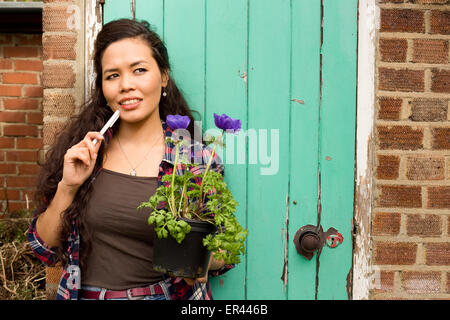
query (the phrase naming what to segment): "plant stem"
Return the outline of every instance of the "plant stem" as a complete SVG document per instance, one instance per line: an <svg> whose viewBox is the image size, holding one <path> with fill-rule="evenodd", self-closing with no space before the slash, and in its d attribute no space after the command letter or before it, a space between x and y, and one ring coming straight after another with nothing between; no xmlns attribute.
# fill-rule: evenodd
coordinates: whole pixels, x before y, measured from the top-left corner
<svg viewBox="0 0 450 320"><path fill-rule="evenodd" d="M186 189L187 182L186 179L185 179L182 192L180 199L180 201L178 211L177 210L178 215L180 215L181 205L182 207L183 200Z"/></svg>
<svg viewBox="0 0 450 320"><path fill-rule="evenodd" d="M204 182L212 162L213 156L214 158L216 148L218 144L217 140L221 139L224 134L225 131L223 130L219 138L214 140L214 146L209 160L204 174L203 175L203 176L200 189L200 198L201 196L200 202L200 206L199 206L201 209L203 202L203 188Z"/></svg>
<svg viewBox="0 0 450 320"><path fill-rule="evenodd" d="M171 186L171 192L172 208L172 212L174 216L177 214L176 209L174 193L174 185L176 172L177 168L177 164L179 155L179 144L177 141L176 146L176 152L175 161L173 169L172 181Z"/></svg>

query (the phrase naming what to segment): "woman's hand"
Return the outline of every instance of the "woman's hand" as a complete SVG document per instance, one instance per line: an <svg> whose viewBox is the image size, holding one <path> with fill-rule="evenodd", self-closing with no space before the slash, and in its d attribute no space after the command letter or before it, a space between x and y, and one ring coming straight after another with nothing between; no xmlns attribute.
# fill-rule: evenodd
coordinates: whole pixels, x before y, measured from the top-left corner
<svg viewBox="0 0 450 320"><path fill-rule="evenodd" d="M206 283L208 280L208 271L211 270L216 270L221 268L225 265L224 264L223 260L221 261L216 260L213 256L214 254L213 252L210 257L210 260L208 265L208 269L205 276L201 278L183 278L190 286L194 285L195 282Z"/></svg>
<svg viewBox="0 0 450 320"><path fill-rule="evenodd" d="M64 161L63 176L61 182L68 188L75 191L85 182L92 173L96 162L98 150L100 149L101 142L105 138L98 132L88 132L84 138L77 144L68 149L64 157ZM93 140L96 139L99 141L94 147Z"/></svg>

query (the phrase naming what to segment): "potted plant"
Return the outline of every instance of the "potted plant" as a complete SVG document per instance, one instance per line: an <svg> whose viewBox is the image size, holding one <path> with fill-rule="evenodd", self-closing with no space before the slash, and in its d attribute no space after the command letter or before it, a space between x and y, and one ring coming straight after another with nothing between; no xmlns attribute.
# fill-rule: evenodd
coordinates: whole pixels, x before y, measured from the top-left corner
<svg viewBox="0 0 450 320"><path fill-rule="evenodd" d="M214 113L214 119L216 126L223 131L218 138L212 137L208 144L215 143L206 166L202 165L203 172L199 174L193 174L199 169L200 164L192 163L184 157L179 157L179 147L190 147L185 140L179 139L170 141L175 145L176 151L173 174L162 177L163 183L149 199L149 201L141 203L138 209L146 207L153 209L148 218L148 224L154 225L155 233L153 266L155 270L166 273L172 276L195 278L203 277L206 273L212 251L215 259L222 260L227 264L236 264L240 262L240 255L245 253L245 242L248 232L238 222L234 213L238 204L234 199L225 182L222 175L218 172L211 170L211 165L216 149L219 144L223 145L222 138L225 133L237 133L241 127L241 120L233 119L224 114L220 116ZM188 116L168 115L166 121L170 128L174 130L187 128L190 122ZM179 162L184 168L182 175L177 175L177 166Z"/></svg>

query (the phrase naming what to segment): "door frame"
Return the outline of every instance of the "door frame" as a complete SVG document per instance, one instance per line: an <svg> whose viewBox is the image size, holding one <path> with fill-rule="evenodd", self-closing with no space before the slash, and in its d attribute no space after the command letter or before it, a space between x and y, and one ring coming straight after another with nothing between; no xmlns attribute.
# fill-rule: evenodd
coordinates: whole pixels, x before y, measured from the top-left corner
<svg viewBox="0 0 450 320"><path fill-rule="evenodd" d="M373 195L372 187L373 183L373 168L374 150L373 146L374 136L373 130L375 110L375 66L377 31L379 24L379 9L376 5L376 0L358 0L358 7L357 87L357 100L355 172L354 212L353 225L353 258L352 277L349 278L353 300L369 299L369 293L372 286L372 275L371 250L372 246L371 237L372 203ZM85 21L84 25L85 57L85 97L89 97L94 80L93 56L94 46L94 40L97 34L101 29L103 22L102 5L106 0L85 0ZM130 11L134 4L134 0L130 0Z"/></svg>

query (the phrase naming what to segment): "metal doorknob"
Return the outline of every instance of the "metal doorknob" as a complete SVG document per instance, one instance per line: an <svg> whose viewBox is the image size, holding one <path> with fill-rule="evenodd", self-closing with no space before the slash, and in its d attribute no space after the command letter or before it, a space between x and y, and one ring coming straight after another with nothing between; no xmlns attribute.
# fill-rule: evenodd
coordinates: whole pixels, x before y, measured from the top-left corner
<svg viewBox="0 0 450 320"><path fill-rule="evenodd" d="M308 231L310 232L307 232L299 239L301 248L305 251L310 252L312 252L318 249L320 245L320 239L318 234L314 232Z"/></svg>
<svg viewBox="0 0 450 320"><path fill-rule="evenodd" d="M315 251L321 251L326 242L329 247L333 248L337 247L343 240L342 235L334 228L329 228L327 232L323 232L322 226L317 227L313 225L306 225L298 229L294 237L294 242L297 252L306 258L306 259L311 260L315 253Z"/></svg>

